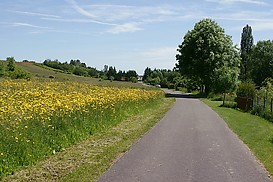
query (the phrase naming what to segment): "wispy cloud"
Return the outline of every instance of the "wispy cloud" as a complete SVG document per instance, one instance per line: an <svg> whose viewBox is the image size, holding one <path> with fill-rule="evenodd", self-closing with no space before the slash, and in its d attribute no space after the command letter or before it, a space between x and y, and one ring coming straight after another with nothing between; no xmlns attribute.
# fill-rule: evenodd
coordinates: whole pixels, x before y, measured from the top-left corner
<svg viewBox="0 0 273 182"><path fill-rule="evenodd" d="M128 32L134 32L139 31L144 29L144 25L159 22L169 21L177 18L177 19L181 17L179 12L182 8L178 9L176 7L170 6L132 6L124 5L102 4L90 4L80 5L74 0L65 0L70 4L72 8L76 10L79 14L83 15L87 18L89 18L85 20L81 19L71 19L67 20L59 18L43 18L43 19L59 21L67 22L90 23L95 23L103 25L108 25L113 26L105 32L113 34L116 34Z"/></svg>
<svg viewBox="0 0 273 182"><path fill-rule="evenodd" d="M223 13L215 14L211 15L213 19L221 21L229 21L234 23L235 22L239 23L240 22L245 22L245 24L250 24L255 30L256 31L264 31L273 30L273 22L272 18L273 12L249 11L234 11L236 12ZM239 30L243 28L238 26L234 26L229 28L229 29L234 30Z"/></svg>
<svg viewBox="0 0 273 182"><path fill-rule="evenodd" d="M224 4L231 3L245 3L256 4L260 5L264 5L268 4L261 0L257 1L259 0L207 0L205 1L210 2L223 3L221 4L226 3Z"/></svg>
<svg viewBox="0 0 273 182"><path fill-rule="evenodd" d="M179 10L171 6L132 6L120 5L102 4L98 4L96 5L92 5L86 6L86 8L93 12L96 16L104 19L108 21L117 21L130 19L131 20L138 20L153 16L153 17L157 17L162 16L160 17L172 16L177 15Z"/></svg>
<svg viewBox="0 0 273 182"><path fill-rule="evenodd" d="M57 21L62 22L81 23L92 23L104 25L115 26L119 25L117 24L104 22L90 19L73 19L57 18L41 18L41 19L46 20Z"/></svg>
<svg viewBox="0 0 273 182"><path fill-rule="evenodd" d="M14 13L27 15L34 16L49 17L54 18L58 18L61 16L46 14L38 13L34 12L20 11L10 11L8 12L13 12Z"/></svg>
<svg viewBox="0 0 273 182"><path fill-rule="evenodd" d="M79 6L75 0L66 0L67 2L71 4L74 9L79 13L85 16L93 18L97 17L97 16L88 11L83 8Z"/></svg>
<svg viewBox="0 0 273 182"><path fill-rule="evenodd" d="M11 23L10 26L17 27L28 27L40 29L50 29L47 27L39 26L27 23L17 22L13 23Z"/></svg>
<svg viewBox="0 0 273 182"><path fill-rule="evenodd" d="M271 20L267 18L272 16L272 13L255 11L234 11L236 12L231 12L223 14L222 13L218 14L214 14L215 19L225 20L238 21L266 21Z"/></svg>
<svg viewBox="0 0 273 182"><path fill-rule="evenodd" d="M127 32L135 32L140 30L144 30L135 23L124 23L126 24L116 25L110 29L106 31L106 32L114 34L117 34Z"/></svg>
<svg viewBox="0 0 273 182"><path fill-rule="evenodd" d="M255 31L272 31L273 29L273 20L269 20L265 21L257 21L252 23L251 25Z"/></svg>

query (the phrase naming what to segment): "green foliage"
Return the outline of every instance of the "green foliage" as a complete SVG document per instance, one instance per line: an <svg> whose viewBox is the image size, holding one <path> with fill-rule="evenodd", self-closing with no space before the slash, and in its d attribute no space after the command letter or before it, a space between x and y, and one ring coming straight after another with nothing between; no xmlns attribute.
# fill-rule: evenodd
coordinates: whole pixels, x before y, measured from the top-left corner
<svg viewBox="0 0 273 182"><path fill-rule="evenodd" d="M147 67L144 72L143 79L144 81L148 79L148 76L149 78L152 72L151 68Z"/></svg>
<svg viewBox="0 0 273 182"><path fill-rule="evenodd" d="M144 72L143 81L152 85L157 85L157 84L161 85L162 88L168 88L173 89L175 86L176 82L175 78L178 77L180 77L180 73L174 70L160 69L162 70L158 69L151 70L151 68L147 67Z"/></svg>
<svg viewBox="0 0 273 182"><path fill-rule="evenodd" d="M0 77L4 76L5 72L5 66L3 62L4 61L0 61Z"/></svg>
<svg viewBox="0 0 273 182"><path fill-rule="evenodd" d="M214 21L210 19L203 19L195 25L194 29L190 31L184 36L184 40L178 49L179 53L175 56L178 62L177 67L180 71L182 75L199 82L198 84L204 86L207 94L212 91L220 91L222 92L229 89L229 87L234 88L237 82L239 71L240 57L237 48L233 46L233 44L230 36L226 35L223 28L222 28ZM225 86L222 90L218 88ZM230 84L225 84L222 82L227 82ZM227 72L228 76L224 76ZM223 74L222 71L226 71Z"/></svg>
<svg viewBox="0 0 273 182"><path fill-rule="evenodd" d="M57 60L58 59L51 61L53 60L48 59L44 61L43 64L49 67L60 70L66 73L74 74L79 76L83 76L98 77L99 71L94 68L90 67L86 67L86 64L81 62L80 60L71 60L69 64L66 62L62 63Z"/></svg>
<svg viewBox="0 0 273 182"><path fill-rule="evenodd" d="M136 71L132 70L130 70L126 72L120 70L117 74L116 68L111 66L105 65L104 64L104 68L101 72L96 69L97 68L87 67L85 63L83 63L79 60L71 60L69 64L67 62L63 63L62 63L57 60L51 61L53 60L48 59L43 62L43 64L49 67L63 71L64 73L73 74L80 76L100 78L104 80L108 80L113 81L113 80L122 81L131 81L131 77L135 77L133 81L137 80L138 75L137 75Z"/></svg>
<svg viewBox="0 0 273 182"><path fill-rule="evenodd" d="M238 77L238 67L234 69L231 69L231 66L224 66L218 69L215 69L215 77L216 75L214 82L214 93L229 93L235 90L239 82Z"/></svg>
<svg viewBox="0 0 273 182"><path fill-rule="evenodd" d="M13 57L9 57L6 59L7 63L7 71L11 71L11 72L15 70L16 65L15 64L15 59Z"/></svg>
<svg viewBox="0 0 273 182"><path fill-rule="evenodd" d="M5 60L7 61L0 61L0 77L8 77L14 79L29 79L31 78L31 74L27 71L18 67L16 64L15 59L13 57L9 57Z"/></svg>
<svg viewBox="0 0 273 182"><path fill-rule="evenodd" d="M170 84L167 79L167 78L164 77L161 81L160 84L162 88L169 88L169 84Z"/></svg>
<svg viewBox="0 0 273 182"><path fill-rule="evenodd" d="M73 74L80 76L87 76L88 74L87 70L85 68L77 66L78 67L75 67L74 71L73 69Z"/></svg>
<svg viewBox="0 0 273 182"><path fill-rule="evenodd" d="M20 68L15 68L16 69L12 72L9 72L9 77L11 77L13 79L29 79L31 78L31 74L28 72Z"/></svg>
<svg viewBox="0 0 273 182"><path fill-rule="evenodd" d="M125 76L125 80L127 81L131 81L131 80L133 77L136 78L136 81L138 76L135 70L130 70L126 72Z"/></svg>
<svg viewBox="0 0 273 182"><path fill-rule="evenodd" d="M258 115L272 122L273 122L273 112L272 114L273 106L273 92L272 83L273 79L272 78L268 78L262 83L263 87L262 87L258 90L256 90L256 95L253 102L253 107L251 113L257 115Z"/></svg>
<svg viewBox="0 0 273 182"><path fill-rule="evenodd" d="M262 82L262 87L265 87L268 91L272 91L273 87L272 89L273 83L273 78L269 78L271 77L267 78Z"/></svg>
<svg viewBox="0 0 273 182"><path fill-rule="evenodd" d="M110 78L109 78L111 82L114 81L114 76L110 76Z"/></svg>
<svg viewBox="0 0 273 182"><path fill-rule="evenodd" d="M249 81L246 82L241 82L238 87L236 93L237 96L239 97L243 97L254 98L256 90L255 92L255 85Z"/></svg>
<svg viewBox="0 0 273 182"><path fill-rule="evenodd" d="M252 30L251 26L247 25L243 28L243 31L241 37L241 56L242 60L241 65L241 79L245 81L249 79L251 79L251 72L253 68L253 66L251 62L251 59L250 54L252 50L253 46L253 39Z"/></svg>
<svg viewBox="0 0 273 182"><path fill-rule="evenodd" d="M252 79L258 86L261 86L262 82L267 78L273 78L273 41L268 40L266 41L258 41L257 45L255 45L251 53L251 58L253 62Z"/></svg>
<svg viewBox="0 0 273 182"><path fill-rule="evenodd" d="M111 77L115 78L116 74L117 74L116 69L115 67L110 66L108 72L106 74L109 80L110 79L111 81Z"/></svg>
<svg viewBox="0 0 273 182"><path fill-rule="evenodd" d="M130 79L129 80L133 83L137 83L137 81L138 81L136 77L130 77Z"/></svg>

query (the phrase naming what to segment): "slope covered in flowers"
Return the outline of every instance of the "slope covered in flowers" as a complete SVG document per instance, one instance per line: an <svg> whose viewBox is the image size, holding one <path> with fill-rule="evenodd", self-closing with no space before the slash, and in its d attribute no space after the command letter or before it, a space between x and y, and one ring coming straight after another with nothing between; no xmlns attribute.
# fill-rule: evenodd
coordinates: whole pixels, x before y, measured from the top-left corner
<svg viewBox="0 0 273 182"><path fill-rule="evenodd" d="M5 80L0 83L0 177L10 174L15 170L23 166L28 165L53 153L63 150L70 145L106 128L114 125L127 117L139 112L163 97L163 92L156 90L151 90L127 88L105 87L94 86L89 84L70 82L26 81L17 81Z"/></svg>

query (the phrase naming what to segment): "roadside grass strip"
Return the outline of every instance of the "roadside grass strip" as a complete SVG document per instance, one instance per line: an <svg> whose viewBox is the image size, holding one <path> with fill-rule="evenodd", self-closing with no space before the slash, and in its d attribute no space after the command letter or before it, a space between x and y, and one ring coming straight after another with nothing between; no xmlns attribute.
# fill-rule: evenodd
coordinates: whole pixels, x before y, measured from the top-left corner
<svg viewBox="0 0 273 182"><path fill-rule="evenodd" d="M251 150L257 158L264 166L272 177L273 173L273 123L258 116L253 115L249 113L240 111L232 108L220 107L223 101L213 101L206 99L201 99L205 103L221 116L227 124Z"/></svg>

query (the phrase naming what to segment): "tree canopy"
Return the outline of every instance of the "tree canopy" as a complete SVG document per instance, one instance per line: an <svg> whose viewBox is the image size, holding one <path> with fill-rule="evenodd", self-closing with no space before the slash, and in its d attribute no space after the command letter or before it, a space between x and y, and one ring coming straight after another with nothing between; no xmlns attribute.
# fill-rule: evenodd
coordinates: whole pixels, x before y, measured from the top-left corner
<svg viewBox="0 0 273 182"><path fill-rule="evenodd" d="M204 19L197 23L196 23L193 30L187 32L182 43L177 50L180 53L175 56L178 62L176 65L180 71L182 75L187 77L192 80L197 81L201 88L203 90L207 93L212 92L225 92L231 89L234 89L237 83L238 79L239 72L240 56L237 48L234 46L230 36L226 35L223 28L220 27L214 20L208 19Z"/></svg>
<svg viewBox="0 0 273 182"><path fill-rule="evenodd" d="M251 79L251 73L253 66L251 63L251 59L250 54L253 47L253 39L252 30L251 26L247 25L243 28L243 31L241 37L241 56L242 60L241 63L241 79L247 81L245 80Z"/></svg>
<svg viewBox="0 0 273 182"><path fill-rule="evenodd" d="M251 54L251 58L253 62L253 67L252 74L252 78L256 85L261 86L262 82L267 78L273 78L273 41L268 40L266 41L259 41L258 40L257 45L254 46Z"/></svg>

